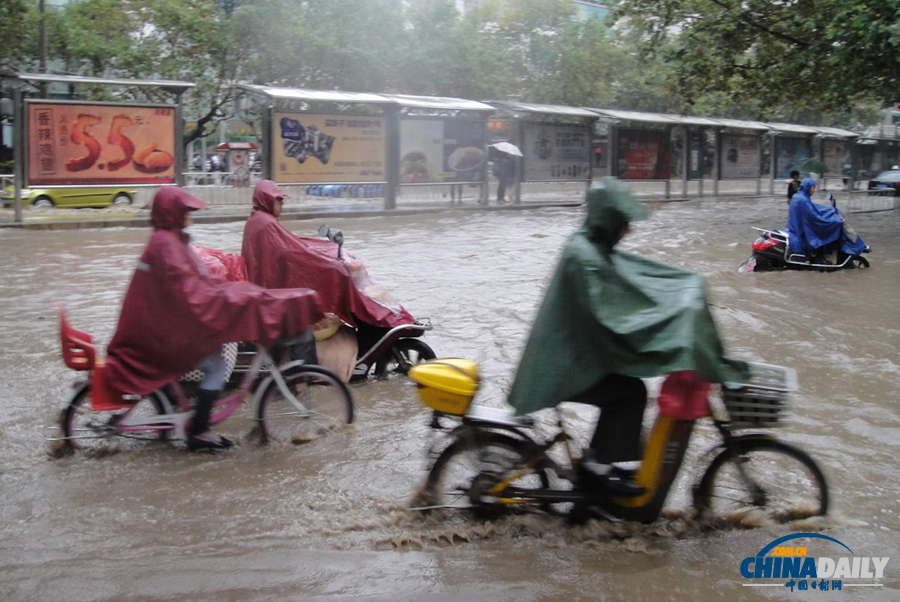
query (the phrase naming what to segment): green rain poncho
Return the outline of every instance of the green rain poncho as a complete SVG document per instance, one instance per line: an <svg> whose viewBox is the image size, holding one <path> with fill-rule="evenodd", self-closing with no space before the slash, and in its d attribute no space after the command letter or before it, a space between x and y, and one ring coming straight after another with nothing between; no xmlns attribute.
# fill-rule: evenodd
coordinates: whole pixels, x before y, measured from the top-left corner
<svg viewBox="0 0 900 602"><path fill-rule="evenodd" d="M674 371L693 370L709 382L743 381L743 363L723 358L723 348L707 304L705 281L700 275L613 248L627 223L647 218L649 212L614 178L606 178L591 188L587 195L587 216L584 226L571 236L562 254L530 334L508 400L521 415L552 406L585 392L610 373L644 378L664 375Z"/></svg>

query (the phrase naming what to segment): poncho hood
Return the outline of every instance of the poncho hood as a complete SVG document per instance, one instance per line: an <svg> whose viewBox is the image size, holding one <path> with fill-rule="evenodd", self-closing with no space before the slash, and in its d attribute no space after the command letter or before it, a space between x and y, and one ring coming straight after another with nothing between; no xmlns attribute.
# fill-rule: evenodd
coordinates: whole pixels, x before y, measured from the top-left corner
<svg viewBox="0 0 900 602"><path fill-rule="evenodd" d="M623 229L631 222L647 219L649 212L630 192L627 187L612 177L604 178L592 186L587 193L586 198L587 214L583 228L587 237L607 249L611 249L619 239Z"/></svg>
<svg viewBox="0 0 900 602"><path fill-rule="evenodd" d="M741 363L723 358L723 348L707 302L706 282L700 275L612 247L625 223L646 217L647 213L620 183L609 180L588 192L587 207L588 215L584 226L571 236L552 277L528 339L508 399L519 413L528 413L571 400L593 387L609 373L644 378L664 375L689 369L708 382L738 381L743 375Z"/></svg>
<svg viewBox="0 0 900 602"><path fill-rule="evenodd" d="M276 184L269 180L262 180L255 187L252 199L252 206L254 211L261 211L269 214L274 215L274 208L275 204L278 199L287 199L288 195Z"/></svg>
<svg viewBox="0 0 900 602"><path fill-rule="evenodd" d="M818 185L815 180L811 178L807 177L802 180L798 190L802 192L808 197L812 196L811 195L811 188Z"/></svg>
<svg viewBox="0 0 900 602"><path fill-rule="evenodd" d="M151 225L157 230L181 231L183 227L185 216L191 211L207 208L207 203L177 187L165 187L159 189L155 194L151 210Z"/></svg>

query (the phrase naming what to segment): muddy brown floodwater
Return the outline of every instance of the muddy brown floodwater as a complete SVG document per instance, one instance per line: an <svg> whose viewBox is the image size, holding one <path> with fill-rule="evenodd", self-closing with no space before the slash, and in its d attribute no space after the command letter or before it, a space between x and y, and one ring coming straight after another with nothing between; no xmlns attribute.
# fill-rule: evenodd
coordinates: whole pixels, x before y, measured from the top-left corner
<svg viewBox="0 0 900 602"><path fill-rule="evenodd" d="M668 501L672 512L652 526L614 525L593 521L577 528L547 514L527 513L484 523L466 515L427 519L404 509L424 474L429 415L411 383L401 378L353 386L359 416L355 428L306 445L261 447L247 442L220 456L192 455L168 443L113 444L110 455L49 460L45 441L76 376L61 362L54 305L63 301L74 326L91 332L103 346L109 341L131 272L149 233L145 230L0 231L0 323L2 390L0 406L0 600L264 600L354 598L380 600L733 599L801 597L891 600L900 597L900 406L900 309L900 211L854 215L850 219L873 248L871 269L833 273L736 273L756 235L750 225L783 226L787 207L778 200L711 200L655 205L652 219L637 226L625 245L653 257L698 271L708 277L717 319L731 355L795 367L800 379L795 421L779 435L806 448L825 468L832 488L833 516L814 524L703 529L687 517L692 460L715 440L711 425L698 426L687 461ZM582 222L581 208L555 208L493 213L453 212L416 216L334 220L329 225L344 232L346 244L415 316L431 316L435 327L426 339L439 354L477 359L484 375L480 403L501 405L544 286L566 236ZM845 587L839 592L789 592L783 587L743 588L739 563L777 537L815 529L846 544L856 555L890 557L880 587ZM193 227L195 242L233 252L240 250L243 223ZM579 408L572 423L584 443L593 415ZM221 425L221 432L241 438L247 421L238 418ZM314 236L318 222L288 222L296 233Z"/></svg>

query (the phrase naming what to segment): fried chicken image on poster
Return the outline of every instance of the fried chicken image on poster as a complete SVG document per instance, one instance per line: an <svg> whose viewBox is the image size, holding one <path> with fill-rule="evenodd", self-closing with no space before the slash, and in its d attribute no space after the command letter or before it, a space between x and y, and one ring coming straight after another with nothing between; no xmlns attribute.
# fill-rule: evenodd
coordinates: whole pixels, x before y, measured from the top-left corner
<svg viewBox="0 0 900 602"><path fill-rule="evenodd" d="M309 157L315 157L324 165L330 161L332 147L336 137L325 134L315 125L304 126L297 120L285 117L280 120L281 136L283 143L283 150L286 157L294 158L302 165Z"/></svg>

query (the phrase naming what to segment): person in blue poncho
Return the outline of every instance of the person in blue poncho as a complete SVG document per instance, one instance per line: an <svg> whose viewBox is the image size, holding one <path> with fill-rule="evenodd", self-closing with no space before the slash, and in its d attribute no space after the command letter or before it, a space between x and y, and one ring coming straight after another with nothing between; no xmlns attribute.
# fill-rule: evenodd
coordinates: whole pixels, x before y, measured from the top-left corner
<svg viewBox="0 0 900 602"><path fill-rule="evenodd" d="M825 254L836 245L840 251L849 255L857 255L869 251L868 247L846 222L836 207L820 205L813 202L811 197L815 193L817 182L811 178L805 178L791 200L787 228L791 252L805 254L813 263L826 263Z"/></svg>

